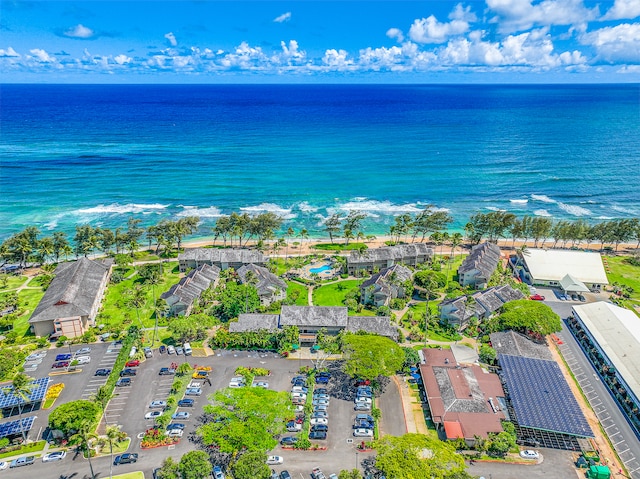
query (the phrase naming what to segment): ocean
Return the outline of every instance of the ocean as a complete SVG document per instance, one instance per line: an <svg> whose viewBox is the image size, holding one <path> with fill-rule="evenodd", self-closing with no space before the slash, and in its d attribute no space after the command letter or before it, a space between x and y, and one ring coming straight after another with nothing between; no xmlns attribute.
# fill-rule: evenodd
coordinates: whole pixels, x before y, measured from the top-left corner
<svg viewBox="0 0 640 479"><path fill-rule="evenodd" d="M61 85L4 85L0 86L0 240L32 224L46 233L59 230L72 233L77 224L111 227L123 226L130 215L141 219L145 226L163 219L197 214L202 220L199 236L207 236L216 218L234 211L253 213L271 211L285 218L284 228L307 228L312 236L323 236L322 220L331 214L358 210L368 213L364 234L385 234L395 214L416 213L429 204L449 210L455 221L451 228L462 229L471 214L496 210L561 219L603 219L640 216L640 87L636 85Z"/></svg>

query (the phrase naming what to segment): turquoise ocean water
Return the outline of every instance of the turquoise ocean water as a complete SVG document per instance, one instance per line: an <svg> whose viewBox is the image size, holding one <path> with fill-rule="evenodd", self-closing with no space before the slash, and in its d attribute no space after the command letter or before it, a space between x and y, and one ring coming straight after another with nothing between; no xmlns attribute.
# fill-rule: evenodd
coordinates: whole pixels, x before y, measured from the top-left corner
<svg viewBox="0 0 640 479"><path fill-rule="evenodd" d="M315 236L322 236L321 221L332 213L359 210L369 213L365 233L384 234L396 213L415 213L429 203L450 210L459 229L474 212L504 209L516 213L568 219L584 218L590 220L640 216L640 87L636 85L490 86L234 85L2 85L0 111L0 239L28 225L38 225L44 232L58 230L72 232L76 224L87 223L109 227L121 226L131 214L146 224L190 214L202 217L201 235L206 235L215 218L233 211L252 212L272 211L286 218L285 227L306 228Z"/></svg>

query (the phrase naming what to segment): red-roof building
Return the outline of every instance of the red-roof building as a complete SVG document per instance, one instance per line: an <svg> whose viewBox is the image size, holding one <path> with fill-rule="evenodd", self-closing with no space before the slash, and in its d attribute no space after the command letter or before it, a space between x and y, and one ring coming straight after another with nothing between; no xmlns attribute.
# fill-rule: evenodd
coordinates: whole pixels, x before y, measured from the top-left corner
<svg viewBox="0 0 640 479"><path fill-rule="evenodd" d="M424 385L432 419L443 438L450 440L462 438L472 446L476 437L487 438L489 433L498 433L503 431L501 420L506 419L502 409L505 395L499 377L474 364L468 365L459 365L450 349L423 349L425 364L420 365L420 372Z"/></svg>

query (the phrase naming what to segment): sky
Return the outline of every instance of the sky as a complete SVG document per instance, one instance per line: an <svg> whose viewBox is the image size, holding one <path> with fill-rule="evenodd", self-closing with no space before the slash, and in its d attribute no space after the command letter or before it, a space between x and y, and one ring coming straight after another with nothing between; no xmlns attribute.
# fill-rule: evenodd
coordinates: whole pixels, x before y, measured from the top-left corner
<svg viewBox="0 0 640 479"><path fill-rule="evenodd" d="M615 83L640 82L640 0L573 0L373 1L247 1L239 0L217 1L200 0L178 1L28 1L0 0L0 82L77 83L316 83L356 82L367 83L526 82L531 83L584 82Z"/></svg>

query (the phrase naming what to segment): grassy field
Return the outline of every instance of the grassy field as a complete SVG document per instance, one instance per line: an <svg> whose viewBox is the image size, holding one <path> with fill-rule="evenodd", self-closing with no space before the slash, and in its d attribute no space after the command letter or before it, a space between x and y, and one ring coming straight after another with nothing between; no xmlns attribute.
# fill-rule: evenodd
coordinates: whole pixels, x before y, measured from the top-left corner
<svg viewBox="0 0 640 479"><path fill-rule="evenodd" d="M457 275L457 271L459 267L462 263L464 259L467 255L455 255L452 259L451 263L449 265L448 256L444 256L436 255L433 261L440 259L445 262L442 265L442 273L448 276L448 281L456 280Z"/></svg>
<svg viewBox="0 0 640 479"><path fill-rule="evenodd" d="M308 291L307 287L298 283L290 281L286 281L287 285L287 298L295 291L299 293L298 297L294 305L303 306L308 306Z"/></svg>
<svg viewBox="0 0 640 479"><path fill-rule="evenodd" d="M27 281L27 277L22 275L18 276L14 275L6 275L7 285L0 290L0 292L8 290L15 289L19 287Z"/></svg>
<svg viewBox="0 0 640 479"><path fill-rule="evenodd" d="M46 444L46 441L38 441L36 442L30 443L17 450L0 454L0 459L2 458L14 456L22 454L35 453L40 453L44 448Z"/></svg>
<svg viewBox="0 0 640 479"><path fill-rule="evenodd" d="M341 251L358 250L367 246L363 243L353 242L348 244L342 243L322 243L313 245L311 248L324 251Z"/></svg>
<svg viewBox="0 0 640 479"><path fill-rule="evenodd" d="M640 267L631 265L624 262L625 257L610 257L605 257L609 272L606 273L611 287L614 282L632 287L634 291L631 295L631 300L636 304L640 304Z"/></svg>
<svg viewBox="0 0 640 479"><path fill-rule="evenodd" d="M145 328L154 326L153 309L153 288L149 285L144 285L136 273L132 277L128 277L132 270L128 269L124 276L129 278L117 284L109 284L100 316L99 321L109 327L114 327L119 330L123 324L138 324L136 308L127 305L127 291L138 285L142 285L144 289L144 303L139 312L140 320ZM177 262L163 263L163 272L162 281L154 286L156 299L163 293L168 290L170 286L178 282L180 277Z"/></svg>
<svg viewBox="0 0 640 479"><path fill-rule="evenodd" d="M358 280L346 280L322 286L313 290L313 303L317 306L344 306L344 300L348 292L359 285L360 281Z"/></svg>
<svg viewBox="0 0 640 479"><path fill-rule="evenodd" d="M14 323L14 328L19 338L30 335L28 321L31 315L45 293L40 287L33 288L29 287L24 289L18 293L20 308L23 312ZM6 293L0 292L0 297Z"/></svg>

